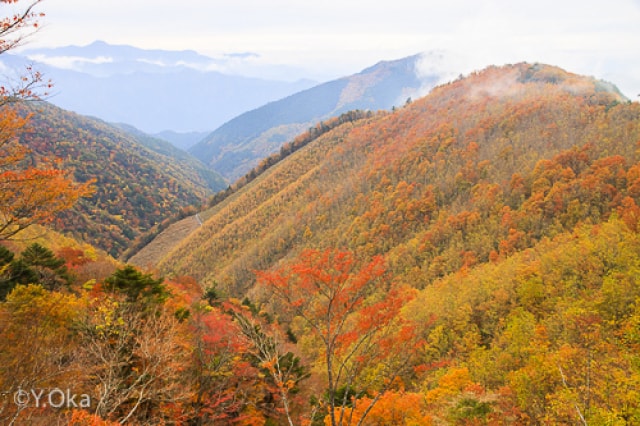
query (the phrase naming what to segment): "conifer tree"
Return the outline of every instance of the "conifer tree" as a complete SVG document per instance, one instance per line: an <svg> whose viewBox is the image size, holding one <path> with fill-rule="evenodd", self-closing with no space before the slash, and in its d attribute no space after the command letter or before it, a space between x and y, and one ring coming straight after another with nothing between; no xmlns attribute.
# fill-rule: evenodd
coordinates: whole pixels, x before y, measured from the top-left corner
<svg viewBox="0 0 640 426"><path fill-rule="evenodd" d="M21 259L35 274L37 281L31 283L38 283L50 290L54 290L58 289L63 285L70 285L72 280L64 260L55 256L54 252L35 242L21 253Z"/></svg>
<svg viewBox="0 0 640 426"><path fill-rule="evenodd" d="M132 302L142 301L148 303L160 304L168 298L169 294L163 282L163 278L155 279L149 274L143 274L131 265L128 265L123 268L118 270L105 281L105 288L109 291L120 293L126 295L128 302Z"/></svg>

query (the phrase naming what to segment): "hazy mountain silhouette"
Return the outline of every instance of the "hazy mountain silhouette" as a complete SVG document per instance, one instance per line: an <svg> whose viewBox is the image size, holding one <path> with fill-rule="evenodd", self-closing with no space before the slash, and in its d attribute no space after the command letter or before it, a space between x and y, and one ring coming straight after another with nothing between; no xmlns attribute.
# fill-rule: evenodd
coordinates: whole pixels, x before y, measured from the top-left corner
<svg viewBox="0 0 640 426"><path fill-rule="evenodd" d="M129 46L114 46L100 41L88 45L26 50L21 53L21 57L3 55L2 62L5 66L15 67L22 63L33 63L35 68L53 80L55 87L49 101L58 106L81 114L95 116L106 121L128 123L148 133L155 133L167 130L180 132L199 131L211 131L228 120L248 110L313 86L315 82L308 80L289 81L246 77L224 73L226 60L209 58L192 51L145 50Z"/></svg>
<svg viewBox="0 0 640 426"><path fill-rule="evenodd" d="M245 113L224 124L205 139L190 149L190 152L202 161L207 163L226 177L232 180L242 175L256 165L259 160L278 150L281 145L317 122L350 110L386 110L406 103L408 98L424 91L426 87L431 87L440 79L438 75L421 76L419 69L421 54L393 61L383 61L356 74L324 83Z"/></svg>

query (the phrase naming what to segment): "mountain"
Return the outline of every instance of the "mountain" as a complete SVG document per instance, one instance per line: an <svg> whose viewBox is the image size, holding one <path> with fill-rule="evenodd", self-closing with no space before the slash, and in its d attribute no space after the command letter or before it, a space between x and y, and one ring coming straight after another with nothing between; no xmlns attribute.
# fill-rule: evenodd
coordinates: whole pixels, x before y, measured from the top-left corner
<svg viewBox="0 0 640 426"><path fill-rule="evenodd" d="M191 148L190 152L231 180L238 178L255 166L259 160L278 150L281 145L317 122L350 110L386 110L403 104L411 97L433 86L440 77L436 75L421 76L419 66L422 56L416 55L398 60L381 62L357 74L328 82L303 91L244 113L224 124L200 142Z"/></svg>
<svg viewBox="0 0 640 426"><path fill-rule="evenodd" d="M26 62L31 63L55 84L54 92L49 101L62 108L86 115L95 116L109 122L126 122L151 134L171 129L178 132L210 131L237 115L266 103L310 87L315 83L308 80L284 81L231 74L227 63L239 61L238 57L218 59L210 58L192 51L145 50L123 45L112 45L102 42L96 42L86 46L72 46L56 48L39 48L22 51L20 57L3 54L2 63L8 67L17 67Z"/></svg>
<svg viewBox="0 0 640 426"><path fill-rule="evenodd" d="M169 217L179 215L182 208L200 203L207 195L226 186L221 177L210 170L186 153L173 147L167 142L152 138L128 128L128 132L99 120L72 113L45 102L22 104L21 109L24 114L32 114L28 131L21 138L21 142L32 150L35 157L56 157L61 159L61 168L72 170L76 180L82 183L95 178L96 193L89 199L81 200L74 209L58 217L54 224L55 229L69 233L108 252L115 258L138 236Z"/></svg>
<svg viewBox="0 0 640 426"><path fill-rule="evenodd" d="M193 170L207 185L210 190L215 192L227 186L225 179L218 173L211 169L187 152L163 138L149 135L130 125L122 123L112 123L112 125L126 132L134 137L138 143L157 153L175 160L179 165L187 170ZM172 133L177 137L178 134Z"/></svg>
<svg viewBox="0 0 640 426"><path fill-rule="evenodd" d="M608 174L627 172L634 164L639 131L637 120L640 113L637 103L629 104L613 85L542 65L518 64L484 71L433 90L431 94L391 113L380 112L370 117L342 124L323 134L200 215L205 223L158 257L144 259L166 273L192 275L206 285L216 282L237 296L252 287L254 270L267 269L307 247L346 247L364 256L385 255L399 279L420 288L457 269L530 247L543 238L571 229L577 222L602 220L619 206L628 190L625 181L616 178L599 184L601 168L610 167Z"/></svg>
<svg viewBox="0 0 640 426"><path fill-rule="evenodd" d="M152 135L158 138L165 140L169 142L173 145L181 149L186 151L197 143L204 139L210 132L177 132L166 130Z"/></svg>
<svg viewBox="0 0 640 426"><path fill-rule="evenodd" d="M8 407L2 417L48 424L64 419L80 424L183 422L274 424L388 424L392 425L473 424L640 424L640 350L640 104L626 100L613 85L547 65L524 63L486 69L436 88L427 96L390 112L355 111L318 123L210 201L210 207L167 228L149 247L155 246L156 265L171 277L165 281L127 265L122 268L90 248L60 240L55 247L0 245L0 354L4 367L0 373L10 392L19 392L26 380L42 390L70 386L89 405L95 394L106 405L104 410Z"/></svg>
<svg viewBox="0 0 640 426"><path fill-rule="evenodd" d="M38 62L49 64L58 68L71 69L82 73L100 77L141 72L157 73L166 72L171 72L172 69L187 66L195 68L222 66L222 62L190 50L177 51L155 50L148 50L126 45L112 45L102 41L97 41L85 46L65 46L61 47L28 49L21 52L22 55Z"/></svg>
<svg viewBox="0 0 640 426"><path fill-rule="evenodd" d="M285 335L321 382L316 388L310 381L302 387L326 395L326 375L339 368L349 372L339 384L354 383L353 405L335 411L361 420L378 397L365 422L377 424L637 424L640 412L636 389L640 386L639 334L640 314L640 103L627 101L612 84L570 73L552 66L524 63L486 69L434 89L429 95L393 112L380 112L330 126L302 147L258 173L244 185L215 199L214 205L148 245L146 261L167 275L195 277L221 311L240 304L235 312L264 320L250 323L252 332L280 325L272 340ZM397 386L380 379L390 369ZM331 411L319 413L329 425ZM352 372L365 378L350 382ZM399 364L408 368L395 376Z"/></svg>

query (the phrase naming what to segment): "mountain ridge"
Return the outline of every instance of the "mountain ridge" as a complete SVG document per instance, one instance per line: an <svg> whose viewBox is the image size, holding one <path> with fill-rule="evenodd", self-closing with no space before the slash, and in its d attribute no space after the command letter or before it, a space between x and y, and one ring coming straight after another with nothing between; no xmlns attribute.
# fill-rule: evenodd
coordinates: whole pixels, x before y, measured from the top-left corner
<svg viewBox="0 0 640 426"><path fill-rule="evenodd" d="M640 421L640 303L640 104L624 98L614 85L543 64L521 63L487 68L433 89L428 95L390 111L354 111L321 122L283 146L241 179L211 198L205 210L183 209L190 216L172 224L144 249L155 248L149 274L127 265L122 268L102 253L66 238L50 248L0 244L0 307L7 326L1 329L5 364L20 368L1 370L8 383L18 390L25 372L37 383L43 370L51 372L41 386L69 386L90 396L112 376L119 383L137 382L136 387L112 386L107 394L125 402L106 413L72 412L78 422L221 421L243 419L256 424L342 423L342 418L374 424L626 424ZM140 145L129 151L114 146L133 144L132 135L69 115L47 122L45 110L34 124L45 136L52 132L66 166L78 168L89 154L110 154L105 173L79 167L80 176L95 172L99 185L124 190L109 199L123 220L128 202L149 204L154 195L179 195L181 168L142 162L160 155ZM68 421L69 412L17 409L4 417ZM32 133L23 139L39 152L49 140ZM91 149L74 163L82 144ZM181 200L164 199L169 208ZM147 394L142 411L138 395ZM173 183L160 172L172 172ZM194 393L204 397L194 405ZM110 140L112 132L125 139Z"/></svg>
<svg viewBox="0 0 640 426"><path fill-rule="evenodd" d="M265 105L240 115L222 125L202 141L190 148L190 152L207 163L231 180L238 178L255 166L263 158L278 150L280 145L320 121L350 110L386 110L404 104L408 98L435 83L441 77L434 75L419 77L417 71L418 63L422 55L414 55L406 58L389 61L382 61L356 74L327 82L302 91Z"/></svg>

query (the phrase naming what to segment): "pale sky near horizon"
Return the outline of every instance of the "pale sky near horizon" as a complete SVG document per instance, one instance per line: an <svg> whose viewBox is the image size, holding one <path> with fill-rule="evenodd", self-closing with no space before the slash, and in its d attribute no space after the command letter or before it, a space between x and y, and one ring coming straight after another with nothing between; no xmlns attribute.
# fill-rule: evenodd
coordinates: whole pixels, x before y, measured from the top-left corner
<svg viewBox="0 0 640 426"><path fill-rule="evenodd" d="M640 100L640 0L540 0L536 1L504 0L479 1L463 0L432 1L396 0L383 2L371 0L326 0L311 2L288 0L170 0L113 0L105 1L69 0L44 0L36 9L45 13L44 28L31 39L28 47L85 45L97 40L140 47L173 50L190 49L214 57L232 53L251 52L258 54L264 63L285 64L307 68L310 75L325 75L332 78L354 73L381 60L395 59L426 51L445 51L453 54L447 66L455 74L464 74L488 65L521 62L542 62L560 66L570 71L590 75L614 82L631 100Z"/></svg>

